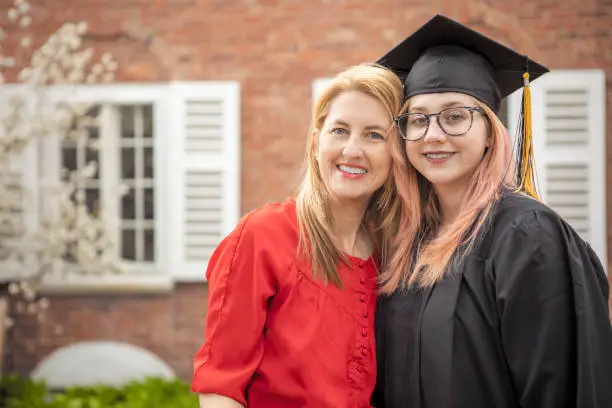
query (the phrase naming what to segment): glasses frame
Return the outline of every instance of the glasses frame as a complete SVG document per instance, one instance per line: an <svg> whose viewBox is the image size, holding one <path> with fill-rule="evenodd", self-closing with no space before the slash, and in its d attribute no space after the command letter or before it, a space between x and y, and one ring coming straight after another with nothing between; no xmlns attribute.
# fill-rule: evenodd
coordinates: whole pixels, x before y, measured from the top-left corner
<svg viewBox="0 0 612 408"><path fill-rule="evenodd" d="M436 113L427 114L421 113L406 113L395 117L393 120L398 129L400 136L406 141L418 141L422 139L426 136L431 124L431 118L435 117L438 127L447 135L453 137L459 137L464 135L470 131L473 125L474 112L477 112L487 117L484 109L480 107L468 106L453 106L444 109ZM468 128L465 132L457 134L449 134L444 127L440 125L439 116L445 112L453 109L467 109L470 113L470 124ZM402 130L400 123L401 120L411 117L414 116L424 117L427 121L427 125L421 137L414 139L408 139Z"/></svg>

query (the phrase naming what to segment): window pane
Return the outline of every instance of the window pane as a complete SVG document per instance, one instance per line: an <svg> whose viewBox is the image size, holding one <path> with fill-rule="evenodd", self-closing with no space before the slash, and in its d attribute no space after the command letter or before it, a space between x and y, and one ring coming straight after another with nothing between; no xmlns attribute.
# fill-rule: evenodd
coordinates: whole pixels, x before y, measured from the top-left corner
<svg viewBox="0 0 612 408"><path fill-rule="evenodd" d="M144 217L146 220L150 220L154 219L154 192L153 188L145 188L144 191Z"/></svg>
<svg viewBox="0 0 612 408"><path fill-rule="evenodd" d="M92 117L96 118L97 117L100 115L100 106L98 105L94 105L87 110L86 115Z"/></svg>
<svg viewBox="0 0 612 408"><path fill-rule="evenodd" d="M154 165L153 148L151 147L145 147L144 150L144 171L143 173L145 178L153 178L154 176Z"/></svg>
<svg viewBox="0 0 612 408"><path fill-rule="evenodd" d="M89 148L87 149L86 150L86 164L90 162L95 162L96 164L96 170L93 176L92 175L92 179L99 179L99 168L100 164L98 154L99 153L97 149Z"/></svg>
<svg viewBox="0 0 612 408"><path fill-rule="evenodd" d="M155 235L154 230L150 229L146 229L144 232L144 261L154 261L155 256Z"/></svg>
<svg viewBox="0 0 612 408"><path fill-rule="evenodd" d="M77 148L70 146L64 146L62 150L62 166L70 171L75 171L77 168Z"/></svg>
<svg viewBox="0 0 612 408"><path fill-rule="evenodd" d="M131 220L135 219L135 213L136 215L135 206L135 193L133 188L130 188L128 193L122 197L121 213L121 218L125 220Z"/></svg>
<svg viewBox="0 0 612 408"><path fill-rule="evenodd" d="M93 148L87 148L86 151L86 162L88 162L93 161L98 162L98 155L99 153L97 149Z"/></svg>
<svg viewBox="0 0 612 408"><path fill-rule="evenodd" d="M144 138L148 138L149 139L153 137L153 113L152 106L150 105L145 105L147 106L143 106L143 119L144 125L143 132L144 130L143 136Z"/></svg>
<svg viewBox="0 0 612 408"><path fill-rule="evenodd" d="M93 189L94 188L88 188L85 192L85 201L88 209L91 214L95 217L99 216L100 206L99 195L99 191L97 188Z"/></svg>
<svg viewBox="0 0 612 408"><path fill-rule="evenodd" d="M128 179L135 179L135 149L131 147L125 147L121 149L121 178L125 180Z"/></svg>
<svg viewBox="0 0 612 408"><path fill-rule="evenodd" d="M135 132L134 123L134 108L131 106L123 106L120 108L121 120L121 138L134 138L134 130Z"/></svg>
<svg viewBox="0 0 612 408"><path fill-rule="evenodd" d="M136 260L135 238L135 231L130 229L131 230L122 230L122 257L127 260Z"/></svg>
<svg viewBox="0 0 612 408"><path fill-rule="evenodd" d="M95 140L99 138L99 129L97 126L89 127L88 140L91 141Z"/></svg>

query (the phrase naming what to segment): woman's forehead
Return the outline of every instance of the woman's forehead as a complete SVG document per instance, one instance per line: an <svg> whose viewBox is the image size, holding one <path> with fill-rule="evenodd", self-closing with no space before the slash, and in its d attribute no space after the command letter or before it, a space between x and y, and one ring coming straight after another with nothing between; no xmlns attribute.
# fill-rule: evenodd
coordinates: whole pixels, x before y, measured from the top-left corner
<svg viewBox="0 0 612 408"><path fill-rule="evenodd" d="M441 93L434 93L415 95L408 100L409 107L411 111L426 111L438 109L443 109L447 107L458 106L475 106L477 102L475 98L466 94L454 92L445 92Z"/></svg>

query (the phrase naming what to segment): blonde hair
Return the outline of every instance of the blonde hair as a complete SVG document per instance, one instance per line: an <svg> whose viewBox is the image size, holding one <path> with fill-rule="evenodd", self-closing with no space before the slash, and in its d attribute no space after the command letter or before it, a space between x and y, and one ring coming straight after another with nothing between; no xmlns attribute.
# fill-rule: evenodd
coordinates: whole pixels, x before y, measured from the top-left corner
<svg viewBox="0 0 612 408"><path fill-rule="evenodd" d="M476 104L483 108L486 116L490 141L489 146L481 162L472 176L457 218L443 230L440 230L441 216L436 195L430 182L423 177L410 163L407 158L404 143L399 141L391 146L394 163L393 169L402 210L399 232L394 243L396 250L388 268L380 275L381 293L391 293L399 288L431 286L443 279L447 272L460 264L473 247L491 212L500 197L502 187L515 188L515 170L513 164L512 148L507 130L492 110L480 101L475 100ZM402 113L409 109L409 100L402 109Z"/></svg>
<svg viewBox="0 0 612 408"><path fill-rule="evenodd" d="M389 116L390 123L398 113L401 107L402 91L402 81L391 71L376 64L354 66L338 74L324 90L318 98L313 109L312 126L307 144L305 175L296 196L297 215L299 228L299 251L302 256L309 258L314 275L320 277L326 282L341 287L342 283L336 267L340 261L348 264L347 258L335 243L331 229L332 219L329 207L330 196L321 176L316 158L316 147L315 132L321 130L334 99L341 94L350 91L359 91L375 98L383 105ZM376 253L382 265L390 259L390 249L388 243L389 232L400 223L400 207L396 195L395 183L392 172L385 183L371 198L362 223L362 228L369 232L376 246ZM394 125L390 125L388 140L398 139Z"/></svg>

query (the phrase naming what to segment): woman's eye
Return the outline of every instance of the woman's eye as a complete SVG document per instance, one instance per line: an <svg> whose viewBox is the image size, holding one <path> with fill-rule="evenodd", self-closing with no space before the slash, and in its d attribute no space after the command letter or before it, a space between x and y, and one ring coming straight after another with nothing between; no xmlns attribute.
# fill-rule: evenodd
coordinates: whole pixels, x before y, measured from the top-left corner
<svg viewBox="0 0 612 408"><path fill-rule="evenodd" d="M386 138L381 133L375 132L370 132L369 135L370 138L379 140L383 140Z"/></svg>
<svg viewBox="0 0 612 408"><path fill-rule="evenodd" d="M411 118L409 122L411 124L409 125L418 126L423 126L427 123L427 119L424 117L414 117L416 118Z"/></svg>
<svg viewBox="0 0 612 408"><path fill-rule="evenodd" d="M336 127L331 129L330 132L331 133L335 135L345 135L347 132L347 130L343 128Z"/></svg>

